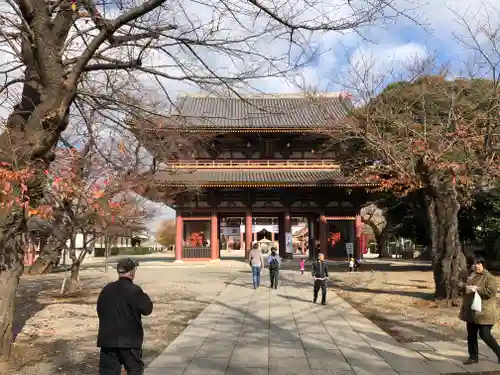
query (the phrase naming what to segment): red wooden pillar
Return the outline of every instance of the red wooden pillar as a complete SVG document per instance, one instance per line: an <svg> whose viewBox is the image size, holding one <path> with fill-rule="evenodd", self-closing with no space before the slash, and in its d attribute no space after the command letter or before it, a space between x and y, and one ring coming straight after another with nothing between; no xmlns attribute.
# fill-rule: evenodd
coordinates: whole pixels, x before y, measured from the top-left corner
<svg viewBox="0 0 500 375"><path fill-rule="evenodd" d="M320 248L320 252L327 256L327 224L326 215L322 214L319 219L319 234Z"/></svg>
<svg viewBox="0 0 500 375"><path fill-rule="evenodd" d="M183 218L181 214L177 212L176 217L176 237L175 256L175 260L178 261L182 261L182 255L183 233Z"/></svg>
<svg viewBox="0 0 500 375"><path fill-rule="evenodd" d="M244 236L243 231L240 230L240 250L245 250L245 240Z"/></svg>
<svg viewBox="0 0 500 375"><path fill-rule="evenodd" d="M278 250L280 258L285 258L286 256L286 237L284 221L284 213L280 213L278 217L278 242L279 246Z"/></svg>
<svg viewBox="0 0 500 375"><path fill-rule="evenodd" d="M248 257L248 254L251 249L252 245L252 223L252 214L250 213L246 213L245 226L245 238L246 236L245 245L245 257Z"/></svg>
<svg viewBox="0 0 500 375"><path fill-rule="evenodd" d="M357 214L355 218L355 235L356 239L355 244L356 249L355 253L356 259L361 259L363 256L362 245L361 241L362 233L362 222L360 214Z"/></svg>
<svg viewBox="0 0 500 375"><path fill-rule="evenodd" d="M210 244L211 246L211 260L215 260L219 259L219 254L218 233L218 217L216 213L212 213L211 218Z"/></svg>

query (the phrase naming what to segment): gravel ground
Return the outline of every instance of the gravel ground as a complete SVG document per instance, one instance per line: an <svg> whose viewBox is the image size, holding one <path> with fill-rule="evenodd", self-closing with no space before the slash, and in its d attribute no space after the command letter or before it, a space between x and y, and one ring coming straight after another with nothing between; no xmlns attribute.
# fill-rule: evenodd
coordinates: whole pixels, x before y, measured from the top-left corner
<svg viewBox="0 0 500 375"><path fill-rule="evenodd" d="M107 274L98 269L81 271L82 293L76 296L64 298L58 295L64 274L57 274L34 277L22 277L17 300L17 307L14 330L17 335L13 349L11 369L0 371L3 375L97 374L98 350L95 345L98 325L95 304L100 290L106 283L115 279L116 274L113 269ZM214 266L212 267L158 267L154 268L140 267L136 281L153 300L155 304L153 315L143 319L145 330L144 355L146 365L158 355L185 327L190 320L194 318L233 280L233 275L239 270Z"/></svg>
<svg viewBox="0 0 500 375"><path fill-rule="evenodd" d="M465 324L458 319L459 307L442 307L433 300L434 285L432 272L407 270L400 271L394 266L394 271L386 272L377 271L371 272L357 272L353 273L341 272L332 273L332 278L331 286L339 295L387 332L402 342L425 341L460 339L465 338ZM493 332L496 337L500 338L500 328L498 324L494 326ZM500 318L500 307L497 311L497 322ZM500 286L500 278L497 277L498 282Z"/></svg>

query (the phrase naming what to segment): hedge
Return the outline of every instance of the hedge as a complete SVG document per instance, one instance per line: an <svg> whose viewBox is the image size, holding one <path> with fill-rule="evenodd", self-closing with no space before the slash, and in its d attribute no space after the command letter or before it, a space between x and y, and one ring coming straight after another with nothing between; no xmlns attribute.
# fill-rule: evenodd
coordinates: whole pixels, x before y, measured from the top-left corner
<svg viewBox="0 0 500 375"><path fill-rule="evenodd" d="M110 256L119 255L143 255L150 254L154 253L154 249L147 247L112 247L109 254ZM105 257L105 248L96 248L94 257Z"/></svg>

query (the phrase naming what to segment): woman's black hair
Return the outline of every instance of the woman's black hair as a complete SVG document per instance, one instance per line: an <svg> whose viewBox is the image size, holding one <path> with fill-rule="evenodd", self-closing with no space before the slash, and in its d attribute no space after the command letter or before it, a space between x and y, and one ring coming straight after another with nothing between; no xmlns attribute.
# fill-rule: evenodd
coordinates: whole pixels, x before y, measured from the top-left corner
<svg viewBox="0 0 500 375"><path fill-rule="evenodd" d="M474 258L474 264L479 264L477 263L484 265L485 265L485 259L484 257L480 255L476 255Z"/></svg>

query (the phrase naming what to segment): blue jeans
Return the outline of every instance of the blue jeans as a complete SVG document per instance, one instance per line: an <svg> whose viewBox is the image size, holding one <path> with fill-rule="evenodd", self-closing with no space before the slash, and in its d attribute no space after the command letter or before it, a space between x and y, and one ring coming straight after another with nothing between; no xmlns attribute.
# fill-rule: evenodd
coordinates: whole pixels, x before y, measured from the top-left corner
<svg viewBox="0 0 500 375"><path fill-rule="evenodd" d="M254 289L260 286L260 281L261 267L259 266L252 266L252 276Z"/></svg>

